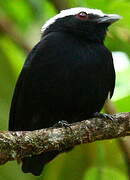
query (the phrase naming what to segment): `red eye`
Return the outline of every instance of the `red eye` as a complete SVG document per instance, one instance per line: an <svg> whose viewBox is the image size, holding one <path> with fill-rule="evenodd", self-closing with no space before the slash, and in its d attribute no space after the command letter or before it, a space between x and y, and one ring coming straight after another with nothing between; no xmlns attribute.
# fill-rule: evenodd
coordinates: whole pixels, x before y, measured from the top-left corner
<svg viewBox="0 0 130 180"><path fill-rule="evenodd" d="M85 12L81 12L76 15L76 17L80 18L78 19L87 20L88 18L88 14Z"/></svg>

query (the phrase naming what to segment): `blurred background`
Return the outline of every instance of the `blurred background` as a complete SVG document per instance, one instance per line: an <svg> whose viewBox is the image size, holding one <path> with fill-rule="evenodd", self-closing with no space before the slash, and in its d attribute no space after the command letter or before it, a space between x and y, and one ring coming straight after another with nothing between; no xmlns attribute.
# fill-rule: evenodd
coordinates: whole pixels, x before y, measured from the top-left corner
<svg viewBox="0 0 130 180"><path fill-rule="evenodd" d="M79 6L102 9L106 13L116 13L124 17L123 19L111 26L105 44L113 53L117 79L116 80L116 87L112 102L108 102L104 107L104 111L108 113L125 112L130 111L130 43L130 13L128 13L130 9L130 0L54 0L0 0L0 130L7 130L8 124L8 117L11 99L16 81L21 70L23 64L28 53L31 49L40 39L40 30L45 21L56 14L62 9ZM15 162L10 162L0 167L0 180L13 180L17 179L22 180L93 180L130 180L130 139L126 137L121 139L102 141L94 143L82 145L75 147L74 150L68 153L63 153L45 167L44 173L39 177L35 177L29 174L23 174L19 165Z"/></svg>

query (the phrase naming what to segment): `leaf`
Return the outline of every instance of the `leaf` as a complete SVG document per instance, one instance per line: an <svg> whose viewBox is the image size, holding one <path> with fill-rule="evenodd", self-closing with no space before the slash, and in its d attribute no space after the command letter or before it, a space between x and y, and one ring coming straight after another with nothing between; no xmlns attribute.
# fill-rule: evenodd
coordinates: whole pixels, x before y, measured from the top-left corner
<svg viewBox="0 0 130 180"><path fill-rule="evenodd" d="M128 180L128 177L120 171L118 169L110 167L91 167L93 168L89 168L86 172L84 176L83 180Z"/></svg>
<svg viewBox="0 0 130 180"><path fill-rule="evenodd" d="M126 96L128 97L125 97L114 102L116 107L118 110L118 112L130 112L130 96Z"/></svg>

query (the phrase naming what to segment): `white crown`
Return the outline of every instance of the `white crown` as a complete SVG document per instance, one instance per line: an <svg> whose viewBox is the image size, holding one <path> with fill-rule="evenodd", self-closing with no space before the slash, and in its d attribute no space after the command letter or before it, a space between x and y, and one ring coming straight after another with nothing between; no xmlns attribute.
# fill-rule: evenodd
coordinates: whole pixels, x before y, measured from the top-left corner
<svg viewBox="0 0 130 180"><path fill-rule="evenodd" d="M71 15L75 15L81 12L86 12L88 14L93 14L101 16L101 17L105 15L101 10L87 8L81 7L76 7L78 8L74 8L63 10L58 14L55 16L51 18L47 21L46 22L42 27L41 30L42 34L44 32L46 28L47 28L52 24L59 18L63 18L63 17Z"/></svg>

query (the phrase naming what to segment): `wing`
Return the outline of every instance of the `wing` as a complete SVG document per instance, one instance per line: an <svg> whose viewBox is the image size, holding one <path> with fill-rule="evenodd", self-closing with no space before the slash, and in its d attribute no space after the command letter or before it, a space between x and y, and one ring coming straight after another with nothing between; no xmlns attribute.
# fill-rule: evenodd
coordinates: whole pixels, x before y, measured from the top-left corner
<svg viewBox="0 0 130 180"><path fill-rule="evenodd" d="M30 53L26 61L24 66L23 67L16 84L12 100L11 105L9 117L9 130L23 130L23 127L26 126L28 121L26 121L27 118L31 118L30 117L27 112L26 112L29 107L28 108L25 102L26 95L25 90L29 88L28 83L28 78L27 78L29 74L30 70L29 70L31 66L31 62L34 57L35 57L37 48L38 48L38 45L36 45L32 51ZM26 124L25 126L24 120L25 119ZM26 113L26 117L25 117L24 113L25 114Z"/></svg>
<svg viewBox="0 0 130 180"><path fill-rule="evenodd" d="M109 87L110 97L111 98L114 92L115 84L115 71L113 61L112 53L106 48L107 50L106 54L108 58L107 65L107 70L106 68L107 72L106 82L110 82L108 84Z"/></svg>
<svg viewBox="0 0 130 180"><path fill-rule="evenodd" d="M112 66L110 67L112 67L111 71L111 75L109 77L111 82L110 91L110 99L113 95L115 86L115 80L116 76L115 78L116 74L115 76L115 71L113 63L113 58L112 60ZM109 70L109 72L110 72L110 71Z"/></svg>
<svg viewBox="0 0 130 180"><path fill-rule="evenodd" d="M59 48L60 47L56 45L60 42L56 42L61 38L57 37L57 33L52 33L52 35L48 35L37 44L30 53L24 65L19 77L15 88L10 111L9 130L31 130L50 126L51 117L50 112L48 112L49 107L49 103L56 101L57 97L53 95L54 99L48 97L53 92L56 93L57 86L60 87L63 88L63 84L64 80L59 75L64 73L62 69L62 63L57 63L58 52L60 57L64 52L64 42L62 42L60 48L62 52L60 52ZM45 124L44 119L48 119ZM59 87L59 92L61 91ZM59 59L62 59L61 56ZM51 93L49 94L50 90Z"/></svg>

